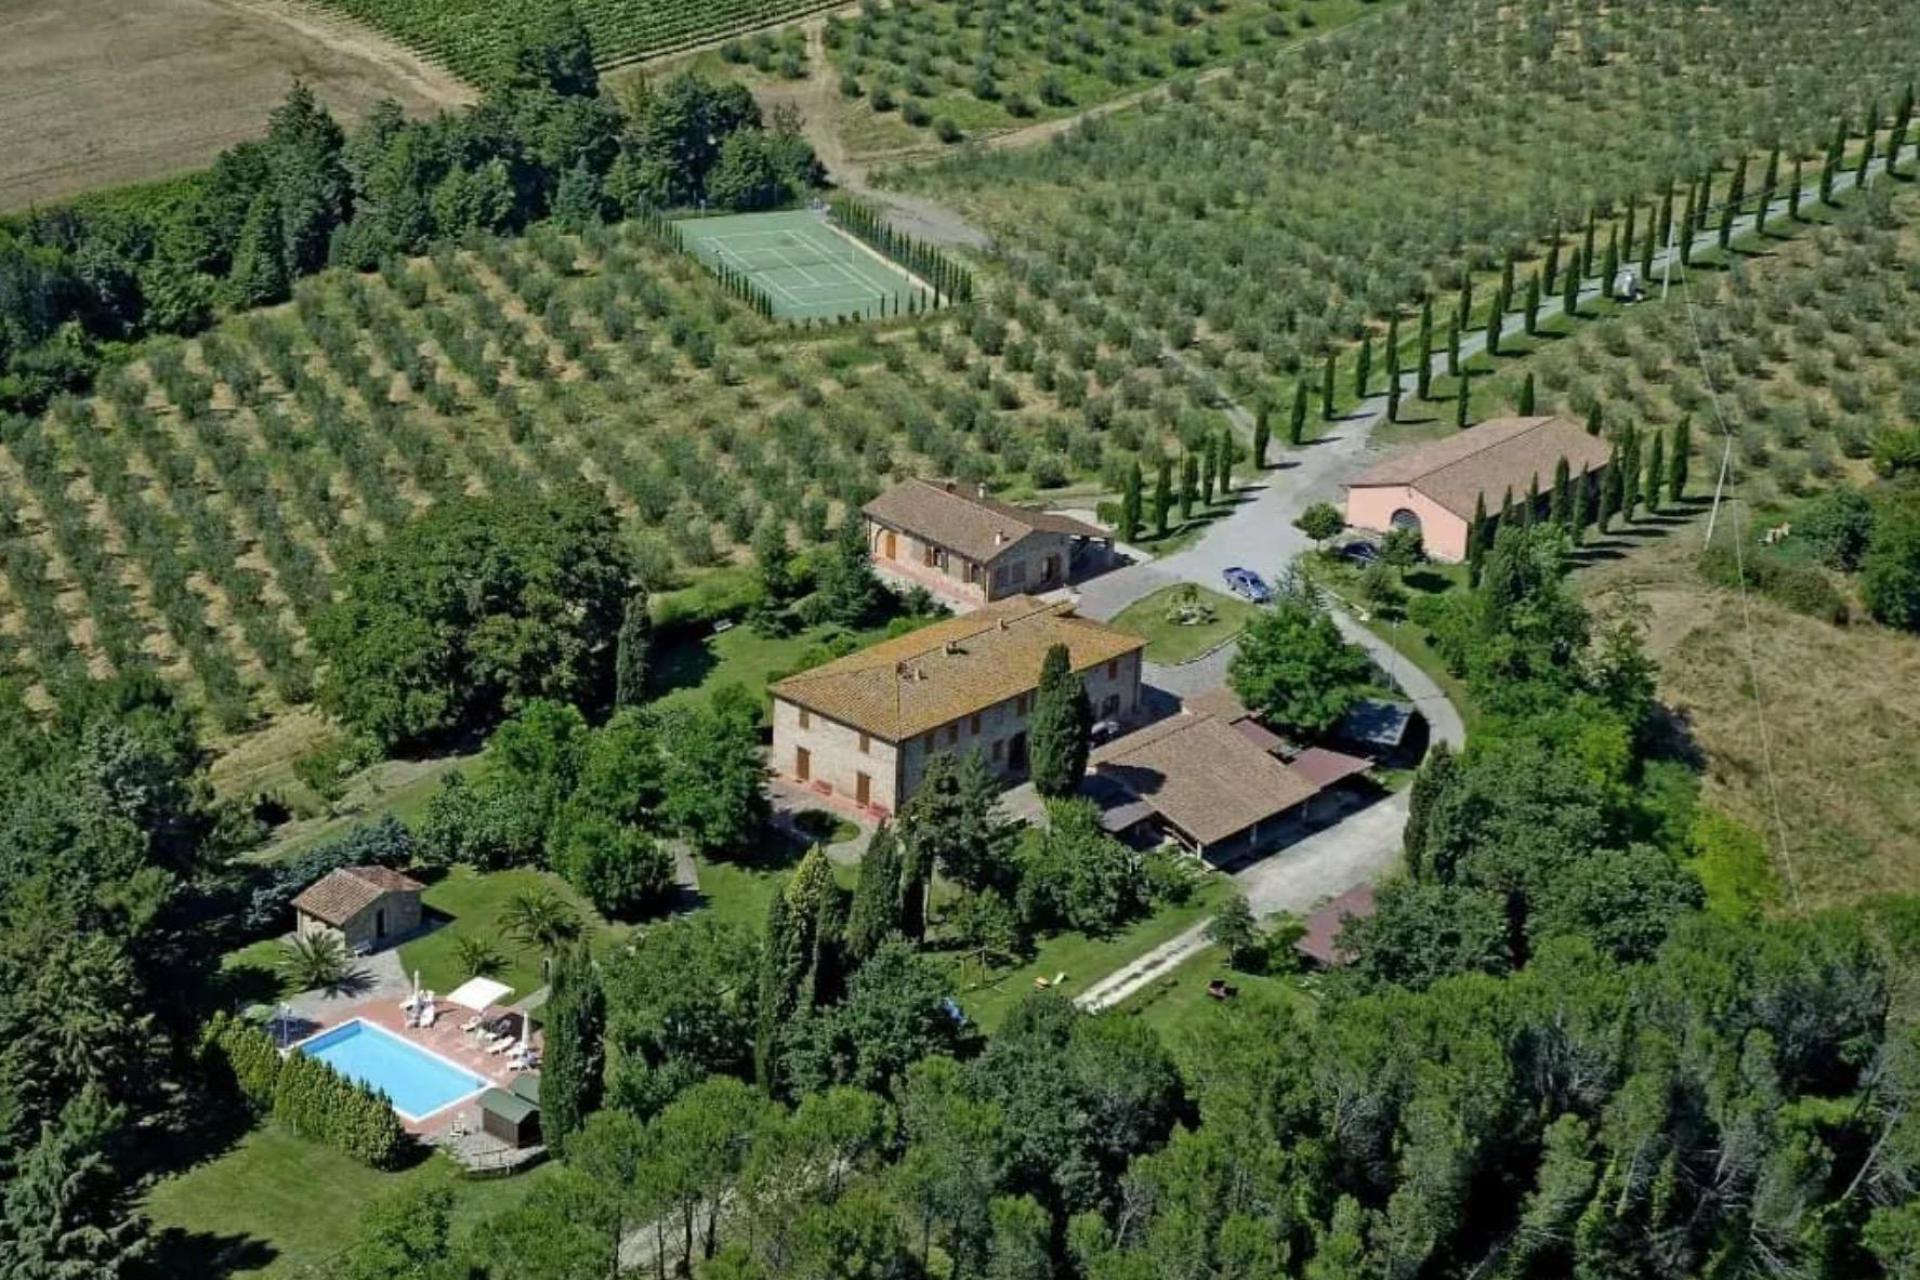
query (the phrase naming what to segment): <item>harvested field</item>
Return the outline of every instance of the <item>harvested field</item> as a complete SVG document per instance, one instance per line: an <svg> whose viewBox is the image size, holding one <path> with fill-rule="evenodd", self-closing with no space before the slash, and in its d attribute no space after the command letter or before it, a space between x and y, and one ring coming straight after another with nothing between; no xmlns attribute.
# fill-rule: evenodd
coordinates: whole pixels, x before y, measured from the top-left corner
<svg viewBox="0 0 1920 1280"><path fill-rule="evenodd" d="M0 152L0 210L16 209L101 188L159 179L209 163L221 149L264 133L267 114L297 77L307 82L343 122L359 119L379 98L393 97L412 113L426 114L469 99L470 91L454 78L352 22L276 0L11 0L0 17L0 132L9 142Z"/></svg>

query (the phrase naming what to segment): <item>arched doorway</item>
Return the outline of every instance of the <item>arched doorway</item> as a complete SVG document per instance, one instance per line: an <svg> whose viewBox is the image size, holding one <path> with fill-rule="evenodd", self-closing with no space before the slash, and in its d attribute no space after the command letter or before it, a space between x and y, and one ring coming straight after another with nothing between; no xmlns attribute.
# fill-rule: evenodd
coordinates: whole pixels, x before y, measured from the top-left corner
<svg viewBox="0 0 1920 1280"><path fill-rule="evenodd" d="M1422 527L1420 517L1410 509L1401 508L1394 511L1390 519L1390 527L1395 530L1411 530L1417 533L1422 533Z"/></svg>

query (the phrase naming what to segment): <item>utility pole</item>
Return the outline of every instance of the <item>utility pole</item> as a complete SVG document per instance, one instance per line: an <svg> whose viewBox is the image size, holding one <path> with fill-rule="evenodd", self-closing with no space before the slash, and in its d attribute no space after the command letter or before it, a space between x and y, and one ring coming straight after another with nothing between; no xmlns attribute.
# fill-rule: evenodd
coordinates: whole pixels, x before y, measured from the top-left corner
<svg viewBox="0 0 1920 1280"><path fill-rule="evenodd" d="M1673 262L1675 255L1675 224L1669 223L1666 251L1663 271L1662 302L1666 301L1670 288Z"/></svg>

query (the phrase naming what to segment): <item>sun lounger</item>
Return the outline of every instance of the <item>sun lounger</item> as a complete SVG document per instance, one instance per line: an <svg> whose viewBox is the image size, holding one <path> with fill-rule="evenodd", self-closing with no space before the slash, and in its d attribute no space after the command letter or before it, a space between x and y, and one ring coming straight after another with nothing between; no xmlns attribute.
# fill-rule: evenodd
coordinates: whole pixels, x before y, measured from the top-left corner
<svg viewBox="0 0 1920 1280"><path fill-rule="evenodd" d="M478 1031L483 1025L485 1020L483 1016L477 1014L460 1025L460 1029L463 1033L472 1034Z"/></svg>

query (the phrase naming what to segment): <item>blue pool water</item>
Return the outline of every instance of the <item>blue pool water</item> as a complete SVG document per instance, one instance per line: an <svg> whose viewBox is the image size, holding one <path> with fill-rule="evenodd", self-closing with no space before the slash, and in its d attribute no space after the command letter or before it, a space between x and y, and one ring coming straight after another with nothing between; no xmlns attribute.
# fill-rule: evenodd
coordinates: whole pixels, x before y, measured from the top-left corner
<svg viewBox="0 0 1920 1280"><path fill-rule="evenodd" d="M349 1078L385 1093L398 1111L411 1118L422 1118L486 1087L487 1081L375 1025L355 1019L300 1044L299 1050L330 1065Z"/></svg>

